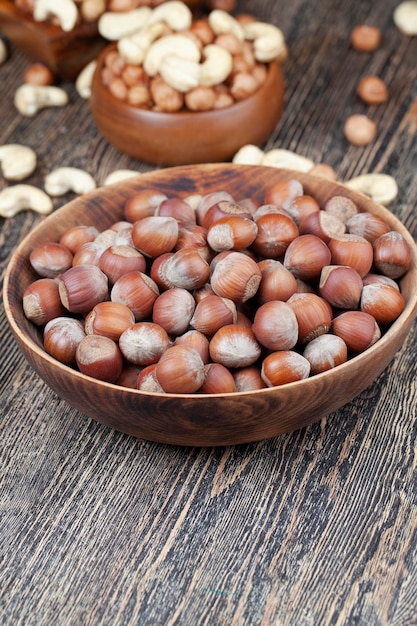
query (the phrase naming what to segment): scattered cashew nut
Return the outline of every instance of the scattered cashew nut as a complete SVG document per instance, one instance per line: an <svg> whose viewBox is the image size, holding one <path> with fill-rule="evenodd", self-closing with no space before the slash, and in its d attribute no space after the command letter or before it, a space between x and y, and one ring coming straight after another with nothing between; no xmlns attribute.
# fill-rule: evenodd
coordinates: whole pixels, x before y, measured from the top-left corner
<svg viewBox="0 0 417 626"><path fill-rule="evenodd" d="M4 63L7 59L8 55L8 52L7 47L4 41L0 37L0 65Z"/></svg>
<svg viewBox="0 0 417 626"><path fill-rule="evenodd" d="M40 214L49 214L53 208L53 204L51 198L43 191L35 186L24 184L18 184L3 189L0 193L0 216L7 218L13 217L21 211L30 209Z"/></svg>
<svg viewBox="0 0 417 626"><path fill-rule="evenodd" d="M93 178L90 174L79 168L67 167L61 167L49 173L45 179L45 191L52 196L60 196L72 191L80 195L88 193L96 188L96 184Z"/></svg>
<svg viewBox="0 0 417 626"><path fill-rule="evenodd" d="M98 21L98 30L101 36L110 41L117 41L126 36L130 35L143 28L147 25L152 14L152 9L146 6L126 12L107 12L101 15Z"/></svg>
<svg viewBox="0 0 417 626"><path fill-rule="evenodd" d="M313 161L305 157L291 151L283 149L275 149L265 152L263 159L262 157L261 165L283 168L303 172L307 172L311 170L314 165Z"/></svg>
<svg viewBox="0 0 417 626"><path fill-rule="evenodd" d="M43 86L28 84L22 84L16 91L14 99L14 103L17 109L22 115L29 116L34 116L41 108L63 106L68 103L68 95L62 88L54 86Z"/></svg>
<svg viewBox="0 0 417 626"><path fill-rule="evenodd" d="M172 30L177 31L189 29L192 23L192 13L188 6L182 2L176 0L172 0L159 5L153 9L150 19L150 23L163 22L169 26Z"/></svg>
<svg viewBox="0 0 417 626"><path fill-rule="evenodd" d="M77 6L73 0L37 0L34 6L33 17L35 21L46 21L51 15L58 19L61 29L66 32L72 31L77 21L78 15Z"/></svg>
<svg viewBox="0 0 417 626"><path fill-rule="evenodd" d="M411 0L399 4L394 11L393 18L395 25L403 34L411 36L417 35L417 0Z"/></svg>
<svg viewBox="0 0 417 626"><path fill-rule="evenodd" d="M33 173L36 167L37 161L36 153L30 147L18 144L7 144L0 147L0 162L4 178L8 180L12 180L17 181L25 179Z"/></svg>
<svg viewBox="0 0 417 626"><path fill-rule="evenodd" d="M387 205L393 201L398 195L398 187L395 179L391 176L386 174L368 173L344 182L344 185L350 189L363 193L371 197L374 201L383 205Z"/></svg>
<svg viewBox="0 0 417 626"><path fill-rule="evenodd" d="M257 146L252 144L246 144L240 148L233 158L233 163L239 164L254 165L260 165L264 156L264 151Z"/></svg>
<svg viewBox="0 0 417 626"><path fill-rule="evenodd" d="M277 58L284 53L286 48L284 36L281 30L272 24L261 22L248 22L243 26L244 38L253 41L255 58L260 62L269 62Z"/></svg>
<svg viewBox="0 0 417 626"><path fill-rule="evenodd" d="M136 171L127 169L119 169L121 170L116 170L112 172L105 178L103 182L103 186L111 185L111 184L119 182L123 180L126 180L135 176L139 175L140 173Z"/></svg>
<svg viewBox="0 0 417 626"><path fill-rule="evenodd" d="M183 58L196 63L200 60L201 53L196 43L190 38L184 35L178 34L172 34L158 39L152 44L148 50L143 63L143 67L146 73L150 76L155 76L159 71L161 65L165 58L175 55L177 57Z"/></svg>
<svg viewBox="0 0 417 626"><path fill-rule="evenodd" d="M75 87L78 93L81 97L85 99L89 99L91 95L91 88L93 76L98 62L94 59L84 67L78 75L75 82Z"/></svg>
<svg viewBox="0 0 417 626"><path fill-rule="evenodd" d="M233 34L239 41L243 41L245 37L243 29L240 23L231 15L225 11L220 9L215 9L209 13L208 20L210 26L216 35L227 33Z"/></svg>

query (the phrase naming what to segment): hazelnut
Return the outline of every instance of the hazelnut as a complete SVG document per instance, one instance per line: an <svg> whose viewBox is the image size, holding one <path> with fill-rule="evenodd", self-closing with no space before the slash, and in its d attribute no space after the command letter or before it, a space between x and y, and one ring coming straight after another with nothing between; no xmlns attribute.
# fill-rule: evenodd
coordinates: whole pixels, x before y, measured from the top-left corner
<svg viewBox="0 0 417 626"><path fill-rule="evenodd" d="M232 393L236 391L236 385L235 380L230 370L220 363L209 363L204 366L204 381L199 390L200 393L211 394L219 394Z"/></svg>
<svg viewBox="0 0 417 626"><path fill-rule="evenodd" d="M309 281L319 276L321 271L324 266L329 264L331 259L331 252L327 245L318 237L312 234L305 234L297 237L289 244L284 256L283 265L297 278Z"/></svg>
<svg viewBox="0 0 417 626"><path fill-rule="evenodd" d="M261 354L261 348L252 331L246 327L235 324L222 326L213 336L210 341L209 350L211 359L215 362L220 363L229 368L242 367L251 365L257 361Z"/></svg>
<svg viewBox="0 0 417 626"><path fill-rule="evenodd" d="M344 134L348 142L357 146L365 146L371 143L375 138L377 130L376 123L365 115L361 114L353 114L346 119L344 126Z"/></svg>
<svg viewBox="0 0 417 626"><path fill-rule="evenodd" d="M175 287L164 292L157 297L153 305L152 320L166 330L169 335L177 336L182 334L188 330L195 308L195 301L190 292L182 288Z"/></svg>
<svg viewBox="0 0 417 626"><path fill-rule="evenodd" d="M43 326L52 319L61 316L65 314L65 309L60 298L58 284L53 278L41 278L28 285L23 294L23 299L22 303L25 316L37 326Z"/></svg>
<svg viewBox="0 0 417 626"><path fill-rule="evenodd" d="M298 340L298 324L296 316L290 305L281 301L271 301L260 306L255 313L253 324L253 332L258 342L270 350L288 350L294 347Z"/></svg>
<svg viewBox="0 0 417 626"><path fill-rule="evenodd" d="M374 263L376 269L385 275L393 279L397 279L404 275L411 263L411 251L407 242L401 233L394 231L390 231L387 233L383 234L373 242Z"/></svg>
<svg viewBox="0 0 417 626"><path fill-rule="evenodd" d="M76 349L76 362L79 369L85 375L108 382L115 382L119 377L122 371L123 363L122 355L116 343L107 337L98 335L86 335L80 342Z"/></svg>
<svg viewBox="0 0 417 626"><path fill-rule="evenodd" d="M357 94L366 104L375 105L385 102L388 98L388 90L384 82L378 76L366 76L361 79L357 88Z"/></svg>
<svg viewBox="0 0 417 626"><path fill-rule="evenodd" d="M277 386L305 379L309 376L311 367L309 361L303 356L297 352L290 350L284 350L282 351L274 352L267 356L263 361L261 369L261 375L268 387Z"/></svg>
<svg viewBox="0 0 417 626"><path fill-rule="evenodd" d="M194 349L178 345L174 345L166 350L156 365L155 372L155 376L164 391L168 393L194 393L203 385L205 378L205 371L204 364L198 352Z"/></svg>
<svg viewBox="0 0 417 626"><path fill-rule="evenodd" d="M51 320L45 325L43 337L44 347L46 352L62 363L71 366L75 364L76 358L76 351L79 344L86 335L84 326L80 320L62 316Z"/></svg>
<svg viewBox="0 0 417 626"><path fill-rule="evenodd" d="M364 52L370 52L374 51L379 47L381 40L381 33L378 28L370 25L362 24L355 27L351 33L350 37L352 45L357 51Z"/></svg>
<svg viewBox="0 0 417 626"><path fill-rule="evenodd" d="M311 369L311 374L315 375L333 368L347 361L348 353L346 344L342 338L332 334L323 334L308 343L304 350L303 355L310 363Z"/></svg>
<svg viewBox="0 0 417 626"><path fill-rule="evenodd" d="M119 341L120 349L124 357L131 363L145 366L157 362L171 344L170 339L167 333L162 327L155 323L151 322L139 322L127 328L120 336Z"/></svg>

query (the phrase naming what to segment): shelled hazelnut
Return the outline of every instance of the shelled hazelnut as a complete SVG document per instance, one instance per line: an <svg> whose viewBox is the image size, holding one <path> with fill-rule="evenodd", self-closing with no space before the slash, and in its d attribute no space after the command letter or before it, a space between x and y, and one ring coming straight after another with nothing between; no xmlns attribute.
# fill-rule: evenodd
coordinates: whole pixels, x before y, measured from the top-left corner
<svg viewBox="0 0 417 626"><path fill-rule="evenodd" d="M320 206L313 197L307 203L315 209L301 220L300 227L283 206L306 197L301 184L295 179L259 191L259 198L237 200L224 190L200 196L171 197L153 191L139 193L126 200L121 220L98 233L83 227L71 228L61 236L59 244L47 243L34 250L62 249L67 241L73 265L54 278L37 278L24 292L23 307L28 319L44 330L45 349L54 357L88 375L123 385L123 370L129 366L128 386L153 393L229 393L283 384L312 376L345 362L377 342L404 309L405 303L398 281L407 271L411 262L411 250L405 238L382 219L359 209L347 196L334 195ZM300 234L304 221L317 214L343 225L315 233ZM76 256L83 247L97 244L94 263L77 263ZM121 250L121 266L115 278L108 270L107 260ZM128 235L120 246L113 245L114 237L126 231ZM140 269L131 269L129 259L140 260ZM63 320L71 320L72 326L67 328Z"/></svg>

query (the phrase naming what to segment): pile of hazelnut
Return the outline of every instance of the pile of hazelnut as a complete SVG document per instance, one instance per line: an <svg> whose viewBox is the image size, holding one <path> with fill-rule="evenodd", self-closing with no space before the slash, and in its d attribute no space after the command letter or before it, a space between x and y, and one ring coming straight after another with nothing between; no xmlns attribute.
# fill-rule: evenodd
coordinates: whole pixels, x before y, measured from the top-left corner
<svg viewBox="0 0 417 626"><path fill-rule="evenodd" d="M226 190L180 198L166 195L155 189L141 190L125 202L123 219L100 233L94 226L77 225L65 232L59 241L37 245L30 255L30 262L39 277L24 290L23 307L26 317L43 330L44 349L56 359L92 377L123 386L158 393L226 393L255 390L300 380L338 366L373 345L403 310L405 304L397 279L404 275L411 263L411 251L406 239L375 214L363 212L346 196L334 195L321 208L315 198L305 193L302 185L296 178L275 183L265 190L261 201L248 197L237 202Z"/></svg>

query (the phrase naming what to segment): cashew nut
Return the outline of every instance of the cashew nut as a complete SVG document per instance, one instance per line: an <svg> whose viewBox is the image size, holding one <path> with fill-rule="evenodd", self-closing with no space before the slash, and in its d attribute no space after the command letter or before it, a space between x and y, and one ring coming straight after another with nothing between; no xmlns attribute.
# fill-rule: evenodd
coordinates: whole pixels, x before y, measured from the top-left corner
<svg viewBox="0 0 417 626"><path fill-rule="evenodd" d="M393 18L395 25L403 34L411 36L417 35L417 1L411 0L399 4L394 11Z"/></svg>
<svg viewBox="0 0 417 626"><path fill-rule="evenodd" d="M4 178L8 180L23 180L32 174L36 167L37 159L36 153L29 147L18 144L7 144L0 147L0 162Z"/></svg>
<svg viewBox="0 0 417 626"><path fill-rule="evenodd" d="M105 186L131 178L140 174L139 172L133 170L125 169L119 169L121 170L116 170L110 173L104 180L102 185Z"/></svg>
<svg viewBox="0 0 417 626"><path fill-rule="evenodd" d="M158 39L152 44L148 50L143 63L144 69L149 76L154 76L160 71L160 67L164 59L173 55L197 63L200 59L200 51L196 43L190 38L184 35L178 34L172 34Z"/></svg>
<svg viewBox="0 0 417 626"><path fill-rule="evenodd" d="M371 197L374 201L383 205L387 205L393 201L398 194L398 187L396 181L392 176L386 174L368 173L354 178L344 183L346 187L365 194Z"/></svg>
<svg viewBox="0 0 417 626"><path fill-rule="evenodd" d="M229 51L219 45L209 44L203 48L203 55L206 59L199 65L199 84L206 86L213 86L222 83L228 77L232 70L233 64L233 58Z"/></svg>
<svg viewBox="0 0 417 626"><path fill-rule="evenodd" d="M209 13L208 20L210 26L216 35L224 33L232 33L239 41L243 41L245 37L243 29L240 23L231 15L225 11L220 9L215 9Z"/></svg>
<svg viewBox="0 0 417 626"><path fill-rule="evenodd" d="M199 64L193 61L173 55L165 57L160 66L159 71L160 75L166 83L181 93L185 93L195 88L199 85Z"/></svg>
<svg viewBox="0 0 417 626"><path fill-rule="evenodd" d="M35 186L24 184L18 184L18 185L7 187L0 192L0 216L7 218L15 216L18 212L29 209L41 214L47 214L51 212L53 208L53 204L51 198L43 191Z"/></svg>
<svg viewBox="0 0 417 626"><path fill-rule="evenodd" d="M243 30L245 38L254 42L254 55L257 60L261 62L269 62L275 59L285 52L286 47L283 33L279 28L271 24L262 22L249 22L243 25Z"/></svg>
<svg viewBox="0 0 417 626"><path fill-rule="evenodd" d="M98 21L98 30L101 36L111 41L117 41L123 37L130 35L143 28L147 25L152 14L152 9L146 6L126 12L107 12L101 15Z"/></svg>
<svg viewBox="0 0 417 626"><path fill-rule="evenodd" d="M160 22L150 24L134 34L121 38L118 43L118 52L127 64L139 65L143 63L146 54L150 46L162 33L164 29L164 25Z"/></svg>
<svg viewBox="0 0 417 626"><path fill-rule="evenodd" d="M14 99L14 103L17 109L22 115L29 116L33 116L41 109L46 107L65 106L68 102L68 95L63 89L55 86L43 86L28 84L22 84L16 91Z"/></svg>
<svg viewBox="0 0 417 626"><path fill-rule="evenodd" d="M176 0L172 0L159 5L153 9L152 14L150 19L150 23L163 22L169 26L172 30L177 31L189 29L192 23L192 13L188 6L182 2Z"/></svg>
<svg viewBox="0 0 417 626"><path fill-rule="evenodd" d="M52 196L60 196L72 191L80 195L88 193L97 187L93 178L90 174L79 168L67 167L61 167L49 173L45 179L45 191Z"/></svg>
<svg viewBox="0 0 417 626"><path fill-rule="evenodd" d="M291 151L283 149L274 149L269 151L265 152L264 156L261 161L261 165L264 165L273 167L282 168L304 172L310 171L314 165L313 161L309 159Z"/></svg>
<svg viewBox="0 0 417 626"><path fill-rule="evenodd" d="M81 97L85 99L89 99L91 94L91 86L94 73L98 62L94 59L84 67L78 75L75 82L75 87L78 93Z"/></svg>
<svg viewBox="0 0 417 626"><path fill-rule="evenodd" d="M3 40L3 39L0 38L0 65L4 63L7 59L8 55L8 52L7 47Z"/></svg>
<svg viewBox="0 0 417 626"><path fill-rule="evenodd" d="M37 0L34 6L33 17L35 21L46 21L51 15L58 19L61 29L66 32L72 31L77 21L78 15L77 6L73 0L52 0Z"/></svg>
<svg viewBox="0 0 417 626"><path fill-rule="evenodd" d="M264 156L264 152L258 146L251 144L246 144L239 149L232 159L233 163L239 164L254 165L260 165Z"/></svg>

